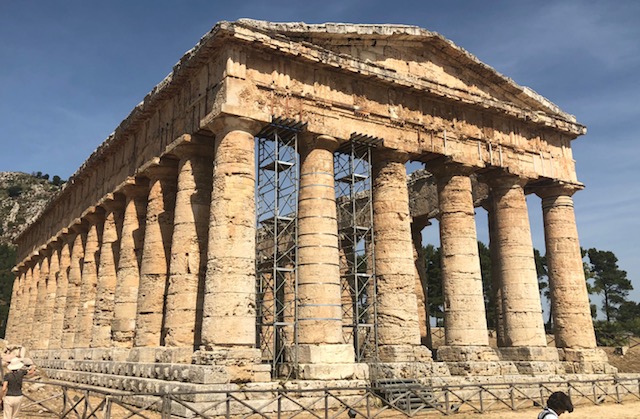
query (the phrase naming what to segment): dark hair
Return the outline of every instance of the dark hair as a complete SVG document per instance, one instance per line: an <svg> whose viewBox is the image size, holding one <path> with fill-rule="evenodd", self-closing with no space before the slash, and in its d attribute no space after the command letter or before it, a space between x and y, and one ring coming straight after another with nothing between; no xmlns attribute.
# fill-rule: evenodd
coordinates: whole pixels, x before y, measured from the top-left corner
<svg viewBox="0 0 640 419"><path fill-rule="evenodd" d="M547 406L555 411L564 410L562 411L573 412L573 405L569 396L563 392L558 391L551 394L547 402Z"/></svg>

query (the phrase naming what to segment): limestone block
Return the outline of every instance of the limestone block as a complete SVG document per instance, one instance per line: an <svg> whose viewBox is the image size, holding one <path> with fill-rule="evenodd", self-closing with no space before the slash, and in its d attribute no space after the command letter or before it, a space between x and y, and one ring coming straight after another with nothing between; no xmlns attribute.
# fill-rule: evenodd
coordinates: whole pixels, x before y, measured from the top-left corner
<svg viewBox="0 0 640 419"><path fill-rule="evenodd" d="M296 378L307 380L323 380L346 379L366 379L368 375L368 366L365 364L347 363L345 364L334 363L330 364L298 364L298 367L296 371Z"/></svg>
<svg viewBox="0 0 640 419"><path fill-rule="evenodd" d="M559 361L557 348L525 346L520 347L506 347L498 348L499 355L501 360L512 361L540 361L555 362Z"/></svg>
<svg viewBox="0 0 640 419"><path fill-rule="evenodd" d="M426 346L412 345L408 345L381 345L378 349L378 355L381 361L386 362L427 362L432 361L431 352Z"/></svg>
<svg viewBox="0 0 640 419"><path fill-rule="evenodd" d="M465 376L501 376L514 374L518 374L518 370L514 364L510 362L500 361L495 362L479 361L461 361L457 362L448 362L446 363L452 375Z"/></svg>
<svg viewBox="0 0 640 419"><path fill-rule="evenodd" d="M499 356L495 349L487 346L439 346L437 352L437 359L443 361L463 362L470 361L499 361Z"/></svg>
<svg viewBox="0 0 640 419"><path fill-rule="evenodd" d="M352 362L355 358L353 345L347 344L334 344L330 345L324 344L302 344L298 346L297 362L305 364L329 364L336 363L338 364Z"/></svg>
<svg viewBox="0 0 640 419"><path fill-rule="evenodd" d="M572 362L578 362L582 363L587 362L608 362L608 357L606 353L603 349L599 348L571 349L573 348L563 348L558 350L560 358L565 361Z"/></svg>

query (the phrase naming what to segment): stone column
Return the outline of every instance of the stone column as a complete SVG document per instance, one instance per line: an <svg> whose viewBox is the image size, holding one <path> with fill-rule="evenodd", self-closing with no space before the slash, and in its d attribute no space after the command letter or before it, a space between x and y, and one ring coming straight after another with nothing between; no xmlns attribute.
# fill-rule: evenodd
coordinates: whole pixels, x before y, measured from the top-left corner
<svg viewBox="0 0 640 419"><path fill-rule="evenodd" d="M123 194L109 194L101 204L105 211L103 230L96 287L95 308L92 329L92 334L90 346L96 348L106 348L112 346L111 337L111 326L114 315L114 296L116 287L117 271L116 261L119 255L119 237L122 227L122 218L125 201Z"/></svg>
<svg viewBox="0 0 640 419"><path fill-rule="evenodd" d="M550 282L552 314L553 315L556 346L560 348L583 349L591 349L597 347L592 321L588 293L586 285L575 217L572 196L577 187L569 185L558 185L536 189L536 194L542 198L547 263Z"/></svg>
<svg viewBox="0 0 640 419"><path fill-rule="evenodd" d="M38 329L36 322L37 317L40 313L36 313L38 297L38 293L40 290L40 265L42 262L40 255L34 255L34 265L32 269L32 275L28 301L26 322L25 324L26 328L25 333L23 336L23 344L29 348L33 348L34 339Z"/></svg>
<svg viewBox="0 0 640 419"><path fill-rule="evenodd" d="M136 318L138 297L140 256L142 249L144 234L144 222L146 211L147 194L148 188L146 179L140 178L137 183L132 180L124 186L121 192L125 195L126 200L120 245L116 288L114 296L114 315L112 325L112 340L115 347L132 348L136 329Z"/></svg>
<svg viewBox="0 0 640 419"><path fill-rule="evenodd" d="M12 289L12 296L8 315L5 338L9 343L16 341L16 330L19 317L20 305L20 301L22 294L22 287L24 283L25 272L18 269L14 270L15 277Z"/></svg>
<svg viewBox="0 0 640 419"><path fill-rule="evenodd" d="M183 144L171 152L180 158L175 208L174 229L172 238L169 280L166 301L166 309L164 339L164 346L196 348L201 344L202 309L207 258L207 235L209 219L209 207L211 202L213 142L206 136L202 144L191 143Z"/></svg>
<svg viewBox="0 0 640 419"><path fill-rule="evenodd" d="M353 345L343 343L342 328L342 310L338 239L337 212L335 197L334 174L334 152L339 145L337 139L327 136L304 135L299 143L301 165L298 204L298 361L300 368L299 375L303 378L310 379L323 377L328 378L327 373L342 377L345 366L333 366L330 371L325 371L327 367L315 365L349 363L352 372L355 355Z"/></svg>
<svg viewBox="0 0 640 419"><path fill-rule="evenodd" d="M62 335L61 347L65 349L70 349L75 347L75 338L77 330L77 318L79 309L81 288L83 257L84 259L84 245L86 230L86 225L81 224L81 220L77 220L75 224L70 228L74 235L73 244L71 250L67 292Z"/></svg>
<svg viewBox="0 0 640 419"><path fill-rule="evenodd" d="M22 326L16 335L17 340L13 343L25 345L27 340L30 336L33 319L33 313L30 309L34 307L31 303L31 296L33 289L33 283L34 279L33 270L33 260L27 260L25 263L25 280L23 286L23 290L20 302L21 311L20 311L19 322Z"/></svg>
<svg viewBox="0 0 640 419"><path fill-rule="evenodd" d="M495 243L500 260L498 268L502 284L503 314L504 318L505 344L510 347L546 347L546 341L541 306L527 207L523 187L527 180L510 175L493 175L487 178L494 201Z"/></svg>
<svg viewBox="0 0 640 419"><path fill-rule="evenodd" d="M390 150L376 150L373 157L373 204L375 243L375 273L377 278L378 350L379 359L383 362L396 362L424 360L430 360L430 351L425 347L420 346L420 330L418 322L418 310L415 292L415 277L408 197L407 180L405 165L408 157L404 154Z"/></svg>
<svg viewBox="0 0 640 419"><path fill-rule="evenodd" d="M426 346L430 349L433 347L431 332L430 318L428 298L428 280L426 270L427 269L424 248L422 245L422 230L427 226L431 224L426 217L414 218L411 224L412 239L413 247L416 282L416 294L418 298L419 316L421 339L422 344Z"/></svg>
<svg viewBox="0 0 640 419"><path fill-rule="evenodd" d="M96 291L98 271L98 263L97 258L99 253L104 219L104 213L102 209L93 207L84 217L89 224L83 262L77 320L76 333L74 341L74 347L79 348L87 348L90 346L96 300Z"/></svg>
<svg viewBox="0 0 640 419"><path fill-rule="evenodd" d="M430 166L429 170L436 176L438 194L440 221L440 241L441 245L445 326L445 346L438 349L438 358L447 361L483 361L498 360L497 353L488 347L488 337L481 271L475 222L475 212L473 202L471 178L472 169L454 164L441 164L435 167Z"/></svg>
<svg viewBox="0 0 640 419"><path fill-rule="evenodd" d="M209 228L206 281L203 312L202 341L206 348L242 346L252 348L256 345L255 225L255 164L254 137L260 126L254 121L240 118L226 117L218 120L213 128L216 136ZM229 352L229 356L234 356L233 352Z"/></svg>
<svg viewBox="0 0 640 419"><path fill-rule="evenodd" d="M60 274L60 243L54 240L49 246L49 272L46 283L46 292L43 307L43 313L38 338L38 345L39 349L48 349L50 338L53 318L52 314L55 306L58 278Z"/></svg>
<svg viewBox="0 0 640 419"><path fill-rule="evenodd" d="M62 347L62 341L64 318L66 306L68 287L68 280L70 265L71 246L75 237L72 233L70 236L65 228L61 239L62 247L60 251L59 272L57 280L55 304L52 311L51 330L49 337L49 349L58 349Z"/></svg>
<svg viewBox="0 0 640 419"><path fill-rule="evenodd" d="M29 347L33 349L44 349L42 345L43 341L40 337L43 336L43 324L47 315L45 302L47 295L47 284L50 280L49 275L49 259L51 255L44 249L39 252L40 262L39 277L38 281L36 302L35 304L31 339Z"/></svg>
<svg viewBox="0 0 640 419"><path fill-rule="evenodd" d="M172 160L163 161L145 170L145 174L149 179L149 188L142 259L140 269L140 278L137 302L136 329L134 346L139 347L158 347L161 343L161 334L163 326L165 297L168 277L168 259L170 254L171 240L173 229L177 176L177 162Z"/></svg>
<svg viewBox="0 0 640 419"><path fill-rule="evenodd" d="M490 195L485 204L485 208L488 216L489 245L491 264L491 294L490 298L494 300L495 314L495 323L497 347L506 347L505 337L504 316L504 300L502 296L502 284L500 263L501 262L498 250L498 238L496 235L496 227L495 212L493 206L493 199Z"/></svg>

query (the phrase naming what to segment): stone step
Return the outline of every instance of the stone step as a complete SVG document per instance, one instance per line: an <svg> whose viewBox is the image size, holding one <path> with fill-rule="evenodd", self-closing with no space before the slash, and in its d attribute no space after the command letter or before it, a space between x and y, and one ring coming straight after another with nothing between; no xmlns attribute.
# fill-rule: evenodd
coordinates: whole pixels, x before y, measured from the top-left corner
<svg viewBox="0 0 640 419"><path fill-rule="evenodd" d="M414 412L417 410L422 410L433 409L437 406L442 406L429 388L416 380L404 378L405 379L385 379L377 380L374 384L374 391L387 403L397 408L406 412Z"/></svg>

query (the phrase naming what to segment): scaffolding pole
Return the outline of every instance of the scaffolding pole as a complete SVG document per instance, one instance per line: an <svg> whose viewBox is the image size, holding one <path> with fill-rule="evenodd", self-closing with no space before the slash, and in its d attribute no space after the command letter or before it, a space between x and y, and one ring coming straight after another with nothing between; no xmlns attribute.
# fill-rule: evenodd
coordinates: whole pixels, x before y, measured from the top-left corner
<svg viewBox="0 0 640 419"><path fill-rule="evenodd" d="M358 134L352 134L350 141L342 145L334 156L334 165L340 244L340 264L343 314L343 335L345 342L353 344L356 356L356 362L377 359L377 328L376 283L375 262L371 171L371 152L373 148L382 143L382 139Z"/></svg>
<svg viewBox="0 0 640 419"><path fill-rule="evenodd" d="M291 374L297 364L296 355L297 336L298 254L297 250L298 226L299 157L298 150L298 134L305 128L306 124L282 118L273 118L273 122L257 135L257 177L256 200L257 204L256 255L256 309L257 345L261 349L263 362L271 364L273 378Z"/></svg>

